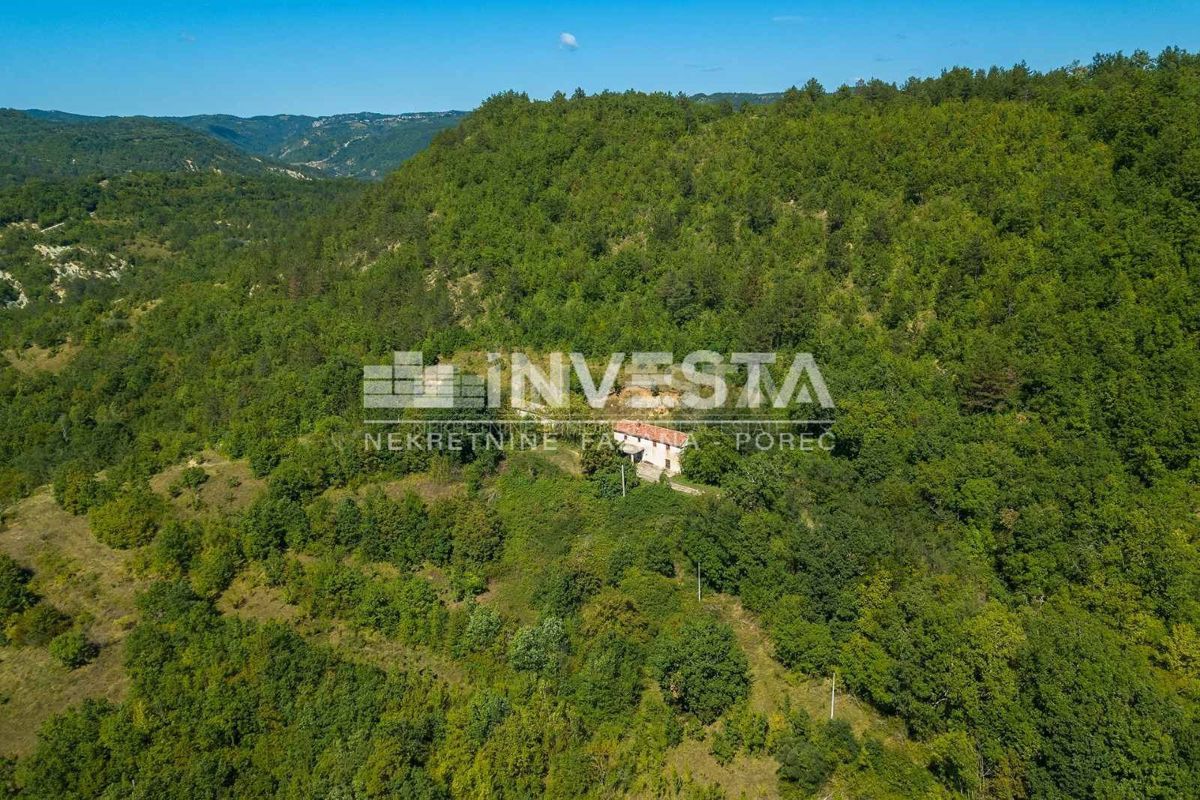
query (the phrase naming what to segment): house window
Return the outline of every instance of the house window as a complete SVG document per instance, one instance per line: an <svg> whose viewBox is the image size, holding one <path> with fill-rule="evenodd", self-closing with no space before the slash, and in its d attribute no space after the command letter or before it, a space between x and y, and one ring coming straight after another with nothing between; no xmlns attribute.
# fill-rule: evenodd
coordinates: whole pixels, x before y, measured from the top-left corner
<svg viewBox="0 0 1200 800"><path fill-rule="evenodd" d="M672 469L671 468L671 461L669 458L665 460L665 468L668 470Z"/></svg>

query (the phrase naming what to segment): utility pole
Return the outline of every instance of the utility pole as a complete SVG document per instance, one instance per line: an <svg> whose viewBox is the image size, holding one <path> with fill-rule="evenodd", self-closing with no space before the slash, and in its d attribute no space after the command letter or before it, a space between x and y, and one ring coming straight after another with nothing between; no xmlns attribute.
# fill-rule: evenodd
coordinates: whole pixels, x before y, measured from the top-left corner
<svg viewBox="0 0 1200 800"><path fill-rule="evenodd" d="M699 603L701 600L701 569L699 564L697 561L697 598Z"/></svg>
<svg viewBox="0 0 1200 800"><path fill-rule="evenodd" d="M834 714L836 694L836 682L837 674L835 669L833 675L831 689L830 712L830 720L834 720Z"/></svg>
<svg viewBox="0 0 1200 800"><path fill-rule="evenodd" d="M625 497L626 495L626 489L625 468L622 460L621 469L622 491L622 496Z"/></svg>

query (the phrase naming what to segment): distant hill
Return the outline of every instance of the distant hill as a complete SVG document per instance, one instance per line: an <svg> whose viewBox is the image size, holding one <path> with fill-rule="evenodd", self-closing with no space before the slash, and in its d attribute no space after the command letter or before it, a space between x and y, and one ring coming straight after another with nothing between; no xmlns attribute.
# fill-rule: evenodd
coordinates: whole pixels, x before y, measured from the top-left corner
<svg viewBox="0 0 1200 800"><path fill-rule="evenodd" d="M736 108L746 104L753 105L769 104L778 101L784 95L780 92L764 93L730 92L708 94L702 93L691 95L689 99L695 102L715 104L728 101Z"/></svg>
<svg viewBox="0 0 1200 800"><path fill-rule="evenodd" d="M439 131L457 124L468 112L447 111L388 114L364 112L321 117L283 114L269 116L241 117L219 114L178 117L92 117L57 111L29 110L23 113L40 121L69 125L90 125L102 122L111 124L119 120L138 120L182 127L214 138L246 154L287 163L308 174L369 179L380 179L425 147Z"/></svg>
<svg viewBox="0 0 1200 800"><path fill-rule="evenodd" d="M441 111L390 115L366 112L322 117L291 115L260 116L245 118L227 115L203 115L164 119L213 136L250 153L321 171L326 175L380 179L425 147L439 131L457 124L467 113L460 111Z"/></svg>
<svg viewBox="0 0 1200 800"><path fill-rule="evenodd" d="M243 151L227 143L178 125L146 117L86 117L58 112L23 112L4 108L0 113L0 186L16 184L29 178L66 178L98 173L117 174L134 171L167 171L218 172L245 175L288 174L298 178L312 177L316 171L291 167Z"/></svg>

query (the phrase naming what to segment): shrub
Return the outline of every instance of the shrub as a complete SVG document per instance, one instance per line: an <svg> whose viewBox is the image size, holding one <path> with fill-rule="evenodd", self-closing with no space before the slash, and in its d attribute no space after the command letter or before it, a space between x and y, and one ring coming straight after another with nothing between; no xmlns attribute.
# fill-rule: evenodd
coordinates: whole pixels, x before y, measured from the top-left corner
<svg viewBox="0 0 1200 800"><path fill-rule="evenodd" d="M835 658L837 652L829 626L805 619L803 602L795 595L785 595L777 604L772 614L771 637L775 644L776 657L786 666L811 674L823 674Z"/></svg>
<svg viewBox="0 0 1200 800"><path fill-rule="evenodd" d="M142 546L152 541L166 515L165 502L147 488L139 487L120 493L113 499L91 510L87 516L93 533L100 542L114 548L126 548Z"/></svg>
<svg viewBox="0 0 1200 800"><path fill-rule="evenodd" d="M52 483L52 493L57 503L65 510L75 515L81 515L110 499L112 492L108 484L97 480L91 470L75 464L68 464L59 469L55 474Z"/></svg>
<svg viewBox="0 0 1200 800"><path fill-rule="evenodd" d="M185 490L197 490L209 480L209 476L203 468L198 466L185 468L175 482L171 485L170 490L172 496L177 496Z"/></svg>
<svg viewBox="0 0 1200 800"><path fill-rule="evenodd" d="M835 765L819 747L806 739L796 736L788 736L781 744L776 753L776 757L780 764L778 771L780 779L786 783L795 785L804 796L813 793L832 775Z"/></svg>
<svg viewBox="0 0 1200 800"><path fill-rule="evenodd" d="M48 650L51 656L70 669L74 669L84 665L92 660L98 651L95 645L88 641L86 637L81 631L71 630L60 634L50 641Z"/></svg>
<svg viewBox="0 0 1200 800"><path fill-rule="evenodd" d="M243 558L235 530L227 526L218 524L209 527L205 530L199 555L194 559L189 573L192 589L201 597L214 597L225 589L233 579L242 562Z"/></svg>
<svg viewBox="0 0 1200 800"><path fill-rule="evenodd" d="M44 646L70 626L70 618L46 602L40 602L13 617L6 631L7 638L17 645Z"/></svg>
<svg viewBox="0 0 1200 800"><path fill-rule="evenodd" d="M748 662L737 643L730 627L708 616L689 619L677 635L664 637L659 643L652 662L661 686L668 699L683 710L694 714L706 724L715 720L722 712L747 695L749 685Z"/></svg>
<svg viewBox="0 0 1200 800"><path fill-rule="evenodd" d="M460 510L452 530L452 561L458 568L469 569L483 566L499 556L504 539L504 532L499 518L493 509L480 503L466 503Z"/></svg>
<svg viewBox="0 0 1200 800"><path fill-rule="evenodd" d="M248 558L264 560L275 552L280 552L290 543L299 543L307 540L309 533L309 522L301 504L293 499L263 495L247 511L241 525L243 534L242 549Z"/></svg>
<svg viewBox="0 0 1200 800"><path fill-rule="evenodd" d="M523 627L515 633L510 643L508 655L510 663L515 670L537 672L547 672L558 663L559 656L565 652L567 645L566 633L561 620L555 617L547 617L539 625Z"/></svg>
<svg viewBox="0 0 1200 800"><path fill-rule="evenodd" d="M585 600L599 590L601 583L598 577L583 567L560 568L555 566L544 575L533 593L532 602L545 614L561 617L570 616L578 610Z"/></svg>
<svg viewBox="0 0 1200 800"><path fill-rule="evenodd" d="M477 652L487 649L494 643L500 632L503 624L499 615L491 606L477 605L472 606L467 623L455 648L462 653Z"/></svg>
<svg viewBox="0 0 1200 800"><path fill-rule="evenodd" d="M11 615L24 610L36 601L36 597L29 589L27 584L32 576L30 572L22 567L10 557L6 555L0 555L0 619L4 619Z"/></svg>
<svg viewBox="0 0 1200 800"><path fill-rule="evenodd" d="M159 572L173 575L187 572L198 551L202 534L201 526L195 522L186 522L172 521L163 527L155 537L153 551L153 564Z"/></svg>

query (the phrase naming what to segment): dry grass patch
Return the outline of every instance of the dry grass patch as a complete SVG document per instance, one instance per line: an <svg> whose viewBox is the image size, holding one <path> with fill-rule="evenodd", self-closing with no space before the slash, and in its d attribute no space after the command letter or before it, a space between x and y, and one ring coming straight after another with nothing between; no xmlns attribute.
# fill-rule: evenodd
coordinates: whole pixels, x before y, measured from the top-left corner
<svg viewBox="0 0 1200 800"><path fill-rule="evenodd" d="M740 753L728 764L723 766L710 754L708 741L686 740L668 753L665 768L668 777L673 773L694 784L719 786L727 798L779 798L777 773L778 761L768 756L748 756Z"/></svg>
<svg viewBox="0 0 1200 800"><path fill-rule="evenodd" d="M36 740L36 732L46 720L87 698L123 699L128 683L122 667L122 642L136 620L135 594L145 586L131 571L132 551L115 551L94 540L85 518L72 516L57 506L46 486L36 493L14 507L11 520L0 532L0 550L34 572L32 588L52 605L77 619L91 620L86 630L89 639L101 647L95 662L71 671L55 662L44 647L0 647L0 754L17 755L29 752Z"/></svg>
<svg viewBox="0 0 1200 800"><path fill-rule="evenodd" d="M34 344L20 351L13 349L5 350L3 354L13 367L24 374L47 373L56 374L62 371L73 359L80 349L77 345L68 343L50 348L43 348Z"/></svg>
<svg viewBox="0 0 1200 800"><path fill-rule="evenodd" d="M169 498L176 511L184 518L194 518L216 512L239 511L247 508L266 486L265 480L254 477L246 461L228 459L213 450L204 450L188 461L168 467L150 480L150 486L156 492ZM196 490L185 489L176 497L171 498L170 491L185 469L196 466L203 468L208 477L207 481Z"/></svg>
<svg viewBox="0 0 1200 800"><path fill-rule="evenodd" d="M466 488L464 483L451 477L441 478L425 473L414 473L397 480L363 486L358 493L359 497L364 496L371 486L379 486L391 500L400 500L410 492L415 492L427 505L436 501L464 495Z"/></svg>
<svg viewBox="0 0 1200 800"><path fill-rule="evenodd" d="M45 647L0 647L0 755L11 757L27 756L34 748L38 731L49 718L63 712L89 698L103 698L116 702L123 700L128 690L128 678L123 667L123 647L103 646L94 662L70 671L52 658Z"/></svg>
<svg viewBox="0 0 1200 800"><path fill-rule="evenodd" d="M215 604L221 613L259 622L272 621L290 623L294 622L304 614L299 606L289 603L280 588L267 585L259 572L246 571L238 574Z"/></svg>

